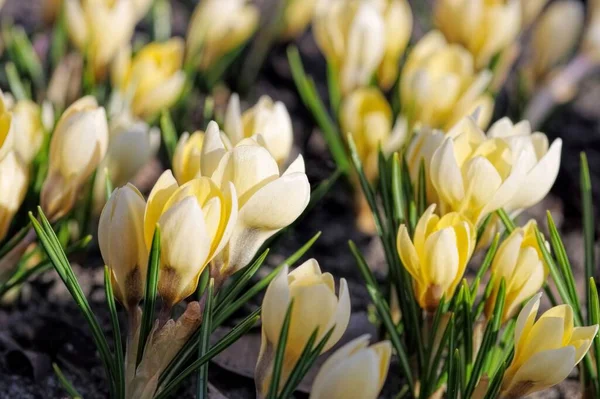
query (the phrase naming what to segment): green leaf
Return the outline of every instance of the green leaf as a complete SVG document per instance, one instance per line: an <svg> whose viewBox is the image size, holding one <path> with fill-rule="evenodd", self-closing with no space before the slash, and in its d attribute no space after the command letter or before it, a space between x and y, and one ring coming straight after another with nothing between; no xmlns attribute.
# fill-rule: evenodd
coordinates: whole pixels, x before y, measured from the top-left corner
<svg viewBox="0 0 600 399"><path fill-rule="evenodd" d="M113 189L113 184L111 180L108 168L105 168L105 188L106 200L107 202L110 198L114 188Z"/></svg>
<svg viewBox="0 0 600 399"><path fill-rule="evenodd" d="M152 329L155 319L155 311L160 263L160 256L161 250L160 246L161 234L159 225L157 223L154 233L149 257L146 284L145 294L140 331L137 354L137 365L141 361L145 347L147 339Z"/></svg>
<svg viewBox="0 0 600 399"><path fill-rule="evenodd" d="M45 78L42 64L25 30L20 26L15 26L12 31L12 40L11 47L13 47L19 67L26 72L35 84L36 88L41 89L44 87Z"/></svg>
<svg viewBox="0 0 600 399"><path fill-rule="evenodd" d="M53 363L52 366L55 373L61 385L66 391L70 398L75 399L82 399L82 397L72 384L67 379L62 372L59 366L55 363Z"/></svg>
<svg viewBox="0 0 600 399"><path fill-rule="evenodd" d="M403 183L403 175L401 171L400 159L398 153L394 153L392 160L391 176L392 182L392 195L394 207L394 231L397 231L398 227L405 221L407 213L406 206L405 195L403 191L404 184Z"/></svg>
<svg viewBox="0 0 600 399"><path fill-rule="evenodd" d="M0 247L0 259L2 258L9 252L18 244L22 241L23 238L27 235L31 228L31 225L28 223L23 227L11 238Z"/></svg>
<svg viewBox="0 0 600 399"><path fill-rule="evenodd" d="M490 267L492 263L498 248L500 239L500 234L497 233L491 245L488 250L484 259L475 276L474 282L471 286L470 293L471 291L471 297L475 297L478 291L479 283L487 271Z"/></svg>
<svg viewBox="0 0 600 399"><path fill-rule="evenodd" d="M588 309L588 317L590 325L600 325L600 302L596 284L594 278L591 276L588 286L589 288L587 297ZM594 355L596 370L596 378L597 382L600 382L600 335L596 334L593 341ZM587 355L588 358L592 357L590 351Z"/></svg>
<svg viewBox="0 0 600 399"><path fill-rule="evenodd" d="M166 386L162 389L159 389L159 393L155 397L155 399L167 399L173 391L190 375L196 371L201 366L230 346L253 327L260 318L260 308L259 308L251 314L230 331L227 335L220 340L203 356L192 363L184 370L176 376L167 374L168 369L164 371L158 382ZM175 360L181 360L178 355Z"/></svg>
<svg viewBox="0 0 600 399"><path fill-rule="evenodd" d="M493 214L489 214L483 221L477 230L477 243L476 247L480 242L480 241L488 227L491 222Z"/></svg>
<svg viewBox="0 0 600 399"><path fill-rule="evenodd" d="M516 227L515 225L509 216L505 211L504 209L499 209L495 211L497 212L496 213L500 218L506 229L508 233L512 233L512 232Z"/></svg>
<svg viewBox="0 0 600 399"><path fill-rule="evenodd" d="M401 368L411 389L411 392L414 392L414 379L412 375L412 369L406 351L393 322L389 306L381 293L377 288L376 282L367 264L362 255L354 243L350 240L349 245L351 251L354 256L360 271L366 282L367 289L376 308L378 315L390 337L391 342L395 349L399 358Z"/></svg>
<svg viewBox="0 0 600 399"><path fill-rule="evenodd" d="M288 61L290 65L292 76L304 105L310 110L315 120L322 131L333 158L338 168L345 173L348 173L350 169L350 163L346 153L345 147L335 123L333 122L317 92L314 82L306 76L297 47L293 46L289 46L287 50Z"/></svg>
<svg viewBox="0 0 600 399"><path fill-rule="evenodd" d="M380 195L383 205L385 218L383 220L386 226L386 230L391 231L395 231L393 223L393 207L391 193L391 181L388 175L388 162L380 147L378 151L379 189Z"/></svg>
<svg viewBox="0 0 600 399"><path fill-rule="evenodd" d="M449 399L457 399L462 396L460 386L461 388L461 377L460 373L462 361L461 359L459 350L455 349L452 354L449 364L451 365L450 369L448 373L448 389L447 394Z"/></svg>
<svg viewBox="0 0 600 399"><path fill-rule="evenodd" d="M168 110L166 109L162 111L160 119L160 124L163 141L165 145L170 162L172 163L174 154L178 139L174 123Z"/></svg>
<svg viewBox="0 0 600 399"><path fill-rule="evenodd" d="M30 99L30 95L28 91L23 84L20 77L16 67L12 62L6 62L5 67L6 75L8 80L10 91L17 101L27 100Z"/></svg>
<svg viewBox="0 0 600 399"><path fill-rule="evenodd" d="M223 77L227 70L232 64L240 55L246 47L249 41L244 42L234 49L230 51L222 57L212 66L209 69L202 77L203 78L206 91L210 93L217 84Z"/></svg>
<svg viewBox="0 0 600 399"><path fill-rule="evenodd" d="M291 322L292 310L293 312L294 299L291 299L281 328L275 355L269 391L268 392L267 399L277 399L283 367L284 364L285 350L287 343Z"/></svg>
<svg viewBox="0 0 600 399"><path fill-rule="evenodd" d="M420 163L419 170L417 192L418 195L417 200L417 212L420 217L425 211L427 206L426 177L425 162L423 158Z"/></svg>
<svg viewBox="0 0 600 399"><path fill-rule="evenodd" d="M214 284L214 279L211 278L205 296L205 302L201 328L200 329L200 345L198 355L199 359L208 352L210 336L212 329L213 302ZM208 398L208 362L198 368L197 385L197 398Z"/></svg>
<svg viewBox="0 0 600 399"><path fill-rule="evenodd" d="M246 286L258 270L263 264L270 250L266 249L252 264L246 267L231 277L232 283L220 292L216 301L217 305L215 311L216 314L220 314L225 307L231 303Z"/></svg>
<svg viewBox="0 0 600 399"><path fill-rule="evenodd" d="M109 310L113 332L114 345L115 349L115 363L118 393L118 398L125 398L125 383L123 347L121 337L121 333L116 306L111 279L112 272L106 264L104 267L104 277L105 293L107 304Z"/></svg>
<svg viewBox="0 0 600 399"><path fill-rule="evenodd" d="M501 326L503 312L506 292L506 287L505 280L502 278L500 285L494 308L494 312L492 318L487 324L483 337L481 345L477 354L465 392L464 397L470 398L472 395L483 373L485 364L488 357L492 353L492 349L496 343L498 332Z"/></svg>
<svg viewBox="0 0 600 399"><path fill-rule="evenodd" d="M548 227L550 235L550 240L555 257L560 268L561 276L564 281L572 303L575 304L574 311L579 314L579 317L582 318L582 312L579 303L575 280L572 271L572 269L566 250L554 221L550 212L548 210L547 215Z"/></svg>
<svg viewBox="0 0 600 399"><path fill-rule="evenodd" d="M584 266L586 281L586 292L590 289L589 284L590 278L594 276L595 257L594 253L595 233L595 228L594 213L592 201L592 189L589 168L586 155L583 151L580 155L580 181L583 213L582 214L582 221L584 237L584 251L585 255L584 262Z"/></svg>
<svg viewBox="0 0 600 399"><path fill-rule="evenodd" d="M286 265L292 265L300 259L312 246L319 237L321 233L319 232L314 236L302 247L280 264L264 278L248 290L240 297L224 308L219 309L219 312L214 312L217 314L213 322L213 326L219 326L226 320L236 311L258 293L265 289L268 285L277 275L282 268Z"/></svg>
<svg viewBox="0 0 600 399"><path fill-rule="evenodd" d="M105 336L77 280L55 233L40 207L38 207L38 211L41 222L41 224L37 221L31 212L29 212L29 217L33 227L38 236L40 243L51 260L54 267L73 298L80 309L91 330L94 341L97 347L102 361L108 377L110 389L113 396L116 392L116 371L114 362Z"/></svg>
<svg viewBox="0 0 600 399"><path fill-rule="evenodd" d="M342 98L338 76L337 72L331 63L327 62L327 79L328 89L331 111L336 118L337 118Z"/></svg>
<svg viewBox="0 0 600 399"><path fill-rule="evenodd" d="M164 41L168 40L171 36L171 6L169 1L163 0L155 0L152 9L152 22L153 34L155 41Z"/></svg>

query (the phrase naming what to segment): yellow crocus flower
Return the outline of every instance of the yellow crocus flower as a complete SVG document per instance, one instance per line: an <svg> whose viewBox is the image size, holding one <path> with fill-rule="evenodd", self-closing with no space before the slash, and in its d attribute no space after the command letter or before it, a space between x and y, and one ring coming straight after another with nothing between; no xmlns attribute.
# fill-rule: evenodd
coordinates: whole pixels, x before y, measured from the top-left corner
<svg viewBox="0 0 600 399"><path fill-rule="evenodd" d="M422 308L428 311L435 311L442 297L451 298L455 290L462 278L468 262L475 248L476 236L476 230L474 226L469 220L458 213L449 213L440 218L434 212L435 204L429 207L418 221L413 239L410 238L406 225L401 225L398 232L397 241L397 249L403 264L412 277L416 300Z"/></svg>
<svg viewBox="0 0 600 399"><path fill-rule="evenodd" d="M185 74L182 70L184 51L184 43L182 39L174 37L164 42L153 42L146 45L132 58L130 48L123 48L119 53L113 65L112 76L114 86L118 89L126 104L130 104L131 111L134 116L146 119L150 119L163 109L168 108L177 101L185 85Z"/></svg>
<svg viewBox="0 0 600 399"><path fill-rule="evenodd" d="M544 284L548 274L541 251L538 245L535 232L536 222L532 219L523 227L516 228L499 246L490 269L493 281L492 293L486 302L485 311L487 319L492 318L497 295L503 278L505 282L506 292L502 321L506 321L514 316L522 303L540 290Z"/></svg>
<svg viewBox="0 0 600 399"><path fill-rule="evenodd" d="M186 41L186 62L196 65L204 71L216 64L221 58L247 41L257 28L259 20L259 12L256 6L245 0L207 0L199 3L193 13L189 24Z"/></svg>
<svg viewBox="0 0 600 399"><path fill-rule="evenodd" d="M488 70L476 71L472 55L464 48L456 44L449 44L439 31L432 31L424 36L409 53L400 78L400 94L402 101L402 113L412 126L421 126L447 130L462 118L473 113L477 113L477 124L483 128L487 127L493 111L493 98L485 92L492 79L492 73Z"/></svg>
<svg viewBox="0 0 600 399"><path fill-rule="evenodd" d="M444 34L450 42L461 44L474 55L476 68L480 69L488 67L492 58L515 41L521 29L521 2L531 0L435 0L434 18L436 25Z"/></svg>
<svg viewBox="0 0 600 399"><path fill-rule="evenodd" d="M201 176L200 170L201 164L201 153L204 140L204 131L197 131L190 135L190 134L186 132L182 134L177 144L173 157L173 173L179 184L183 184L193 179L193 178Z"/></svg>
<svg viewBox="0 0 600 399"><path fill-rule="evenodd" d="M225 247L230 238L237 219L238 209L235 187L231 184L225 185L223 190L219 189L211 179L204 177L199 177L179 186L169 169L162 174L149 195L144 216L144 231L146 246L150 249L156 224L159 224L161 231L161 262L159 275L158 290L167 306L173 306L194 292L201 274L210 261Z"/></svg>
<svg viewBox="0 0 600 399"><path fill-rule="evenodd" d="M333 328L333 332L323 349L323 352L328 350L341 338L348 324L351 310L349 292L345 279L340 279L339 293L336 297L334 277L328 273L322 273L317 261L311 258L288 274L288 265L284 267L270 284L266 291L262 305L262 342L255 372L255 379L258 398L264 398L269 389L273 367L274 356L287 310L292 299L294 300L282 372L281 385L285 383L314 330L318 328L317 343Z"/></svg>
<svg viewBox="0 0 600 399"><path fill-rule="evenodd" d="M385 341L369 346L369 335L363 335L351 341L339 349L329 357L321 367L313 383L309 399L345 399L350 398L377 399L387 377L392 351L392 347L389 341Z"/></svg>
<svg viewBox="0 0 600 399"><path fill-rule="evenodd" d="M502 397L509 398L518 398L526 396L534 392L546 389L559 383L565 379L585 355L598 331L598 325L586 327L573 327L573 311L569 305L561 305L554 307L547 311L536 321L535 319L538 311L541 292L530 300L520 313L515 327L515 354L511 364L505 373L502 385Z"/></svg>

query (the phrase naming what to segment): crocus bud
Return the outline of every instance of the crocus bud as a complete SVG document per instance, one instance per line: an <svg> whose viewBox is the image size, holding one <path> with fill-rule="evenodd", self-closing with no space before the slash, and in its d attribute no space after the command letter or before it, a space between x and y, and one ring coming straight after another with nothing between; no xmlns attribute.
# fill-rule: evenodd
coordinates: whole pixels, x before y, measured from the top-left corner
<svg viewBox="0 0 600 399"><path fill-rule="evenodd" d="M409 53L400 78L400 93L402 100L402 114L408 119L410 126L422 126L447 130L462 118L473 113L477 110L477 124L483 128L487 127L491 118L493 107L493 98L485 92L492 79L492 73L486 69L476 72L473 57L467 50L456 44L449 44L439 31L432 31L424 36Z"/></svg>
<svg viewBox="0 0 600 399"><path fill-rule="evenodd" d="M476 0L437 0L435 4L434 15L436 25L444 34L450 42L460 44L467 48L473 55L476 61L476 67L479 69L487 67L493 57L516 40L521 28L521 0L502 0L498 1Z"/></svg>
<svg viewBox="0 0 600 399"><path fill-rule="evenodd" d="M119 94L125 98L125 102L130 103L132 115L145 119L150 119L163 109L168 108L177 101L185 85L185 73L181 70L184 56L184 43L182 39L176 37L163 42L153 42L146 45L131 59L131 49L127 47L122 48L113 64L112 73L113 85L118 88Z"/></svg>
<svg viewBox="0 0 600 399"><path fill-rule="evenodd" d="M378 398L388 373L392 349L390 342L385 341L369 346L370 335L364 335L355 339L343 346L330 356L321 367L313 383L309 399L344 399L349 398L374 399Z"/></svg>
<svg viewBox="0 0 600 399"><path fill-rule="evenodd" d="M511 398L518 398L526 396L534 392L546 389L559 383L565 379L585 355L598 331L598 325L586 327L573 327L573 312L570 305L561 305L554 307L547 311L536 321L535 319L538 311L541 292L530 300L520 313L517 320L515 330L515 354L511 364L504 374L501 391L502 397Z"/></svg>
<svg viewBox="0 0 600 399"><path fill-rule="evenodd" d="M14 148L19 155L23 162L27 165L31 164L38 152L44 140L44 127L42 124L42 112L40 106L29 100L22 100L17 102L11 110L12 114L12 121L11 128L14 132L13 134Z"/></svg>
<svg viewBox="0 0 600 399"><path fill-rule="evenodd" d="M383 16L375 3L356 0L350 1L330 1L318 3L313 28L316 42L338 77L341 91L344 95L359 87L368 85L378 68L383 58L386 49L385 24Z"/></svg>
<svg viewBox="0 0 600 399"><path fill-rule="evenodd" d="M385 49L383 58L377 72L378 81L380 86L385 90L390 89L395 83L398 75L400 59L404 52L409 42L411 35L413 23L413 18L410 6L406 0L386 0L381 5L383 9L381 11L384 19L385 29Z"/></svg>
<svg viewBox="0 0 600 399"><path fill-rule="evenodd" d="M356 146L357 152L362 162L366 176L371 182L378 177L378 156L379 148L385 146L392 131L392 110L384 96L377 88L361 88L351 93L343 102L340 109L340 125L344 134L351 134Z"/></svg>
<svg viewBox="0 0 600 399"><path fill-rule="evenodd" d="M289 0L286 5L283 16L284 26L280 36L285 40L296 38L302 34L310 23L314 15L315 7L318 0Z"/></svg>
<svg viewBox="0 0 600 399"><path fill-rule="evenodd" d="M0 159L0 194L0 224L0 243L6 236L12 219L24 200L27 191L28 181L28 171L26 166L22 163L17 154L13 151L9 151L4 157Z"/></svg>
<svg viewBox="0 0 600 399"><path fill-rule="evenodd" d="M311 335L318 328L316 340L318 342L333 328L333 332L324 347L323 352L328 350L341 338L348 324L351 310L349 293L345 279L340 279L339 293L336 297L334 279L331 274L321 272L318 262L312 258L288 274L288 265L283 268L267 288L262 305L262 339L260 352L255 371L255 379L258 397L263 399L268 391L273 370L274 357L285 316L292 299L294 300L282 372L281 384L284 384L300 356Z"/></svg>
<svg viewBox="0 0 600 399"><path fill-rule="evenodd" d="M204 139L204 132L200 131L196 131L191 135L188 133L183 133L178 142L173 157L173 173L179 184L183 184L193 179L193 178L201 176L200 170L201 164L201 156L202 146Z"/></svg>
<svg viewBox="0 0 600 399"><path fill-rule="evenodd" d="M502 321L506 321L514 316L522 303L540 290L546 279L548 272L543 260L543 256L537 242L535 231L536 222L531 219L524 228L516 228L500 245L491 266L493 285L492 293L486 302L485 310L487 319L492 318L497 295L503 278L505 282L506 292Z"/></svg>
<svg viewBox="0 0 600 399"><path fill-rule="evenodd" d="M415 295L417 301L422 308L428 311L435 311L442 297L451 298L462 278L468 262L475 248L476 238L476 229L470 221L458 213L448 213L441 218L434 213L436 205L432 204L425 212L418 221L412 241L405 224L400 226L397 238L397 249L404 266L413 278Z"/></svg>
<svg viewBox="0 0 600 399"><path fill-rule="evenodd" d="M232 184L226 184L222 191L208 178L202 177L191 180L182 186L178 185L171 172L167 170L161 176L150 193L145 213L144 226L146 244L149 249L157 222L161 229L161 263L159 275L158 290L167 306L172 306L185 298L195 291L200 275L213 257L223 249L230 238L237 218L238 208L236 193Z"/></svg>
<svg viewBox="0 0 600 399"><path fill-rule="evenodd" d="M123 114L112 118L109 124L109 134L110 138L107 152L105 157L99 166L94 184L94 209L99 210L105 202L106 194L106 171L111 182L115 186L121 186L131 181L137 174L152 158L156 153L160 145L160 131L157 127L152 128L143 121L135 119L128 115Z"/></svg>
<svg viewBox="0 0 600 399"><path fill-rule="evenodd" d="M544 77L559 63L567 58L573 51L578 43L582 30L584 22L584 9L583 4L571 1L558 1L552 3L542 15L533 30L531 45L531 57L527 65L530 73L534 81L538 81Z"/></svg>
<svg viewBox="0 0 600 399"><path fill-rule="evenodd" d="M281 101L274 102L268 95L261 96L257 104L247 110L242 115L240 111L239 96L234 93L230 98L225 118L224 130L233 145L235 145L245 138L252 138L259 134L262 138L262 142L267 149L279 165L283 165L287 160L291 152L293 141L293 132L291 119L286 107Z"/></svg>
<svg viewBox="0 0 600 399"><path fill-rule="evenodd" d="M228 151L215 122L211 122L208 127L202 149L201 168L203 176L209 176L224 190L231 182L235 187L239 208L239 213L236 225L228 244L215 262L215 272L222 276L226 276L247 265L264 242L276 232L289 225L305 210L310 198L310 186L305 173L303 157L299 156L281 176L277 163L268 150L251 139L242 140L238 145Z"/></svg>
<svg viewBox="0 0 600 399"><path fill-rule="evenodd" d="M144 296L144 289L146 281L148 254L144 238L144 215L146 203L141 193L131 183L125 186L115 189L104 207L100 216L98 231L98 242L104 262L111 270L114 294L117 299L129 310L133 310Z"/></svg>
<svg viewBox="0 0 600 399"><path fill-rule="evenodd" d="M207 0L199 3L193 13L189 24L186 41L186 62L196 65L204 71L210 68L225 55L245 43L252 35L258 26L259 14L257 7L246 0Z"/></svg>
<svg viewBox="0 0 600 399"><path fill-rule="evenodd" d="M136 22L136 10L133 2L129 0L117 0L113 1L105 0L93 1L65 0L65 15L68 33L71 40L81 53L85 53L92 65L97 77L103 77L107 67L120 49L129 43L133 35ZM106 36L109 31L111 36Z"/></svg>
<svg viewBox="0 0 600 399"><path fill-rule="evenodd" d="M8 110L5 97L0 90L0 160L2 160L6 155L13 147L13 144L11 128L12 114Z"/></svg>
<svg viewBox="0 0 600 399"><path fill-rule="evenodd" d="M108 127L104 108L100 107L92 96L86 96L72 104L63 114L57 124L50 143L49 171L42 188L41 197L41 206L49 219L55 220L63 216L71 210L81 187L94 171L106 154L108 142Z"/></svg>

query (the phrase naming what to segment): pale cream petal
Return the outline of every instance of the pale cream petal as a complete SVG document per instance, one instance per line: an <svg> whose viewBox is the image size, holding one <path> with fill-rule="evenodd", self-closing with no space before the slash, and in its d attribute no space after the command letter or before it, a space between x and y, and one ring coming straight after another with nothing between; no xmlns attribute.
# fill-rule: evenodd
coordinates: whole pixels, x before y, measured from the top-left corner
<svg viewBox="0 0 600 399"><path fill-rule="evenodd" d="M208 124L202 148L201 163L201 169L203 176L211 177L218 166L221 160L227 152L224 142L222 140L219 128L216 122L212 121ZM222 187L220 180L215 182Z"/></svg>
<svg viewBox="0 0 600 399"><path fill-rule="evenodd" d="M148 198L144 219L144 234L147 247L150 248L156 224L164 210L164 207L171 196L177 190L178 185L171 171L172 170L165 170L155 184Z"/></svg>

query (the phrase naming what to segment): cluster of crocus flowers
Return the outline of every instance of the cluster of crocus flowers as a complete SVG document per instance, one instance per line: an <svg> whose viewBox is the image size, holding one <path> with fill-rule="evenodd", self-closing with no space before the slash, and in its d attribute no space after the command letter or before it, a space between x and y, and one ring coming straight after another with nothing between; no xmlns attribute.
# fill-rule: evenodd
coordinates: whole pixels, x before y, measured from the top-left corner
<svg viewBox="0 0 600 399"><path fill-rule="evenodd" d="M439 31L431 31L422 38L409 53L400 78L400 97L402 101L402 115L409 121L409 125L416 127L420 126L439 129L449 129L462 118L477 111L477 124L484 129L489 123L493 109L493 98L485 92L492 79L492 73L486 69L478 71L472 54L458 44L450 44Z"/></svg>
<svg viewBox="0 0 600 399"><path fill-rule="evenodd" d="M376 76L381 87L388 90L396 81L399 60L409 41L412 29L412 15L409 5L405 0L367 1L352 0L350 1L335 1L321 2L317 4L313 26L314 35L318 45L336 74L343 94L347 94L357 88L369 85L372 77Z"/></svg>
<svg viewBox="0 0 600 399"><path fill-rule="evenodd" d="M527 2L531 0L436 0L434 14L436 25L444 34L450 42L460 44L473 54L475 61L475 66L479 69L487 67L494 56L509 46L515 41L521 30L521 2Z"/></svg>
<svg viewBox="0 0 600 399"><path fill-rule="evenodd" d="M204 71L212 67L224 56L245 43L252 35L258 26L259 14L257 7L246 0L208 0L200 2L193 13L189 24L186 41L186 64L190 64Z"/></svg>
<svg viewBox="0 0 600 399"><path fill-rule="evenodd" d="M435 205L431 205L419 219L412 240L405 224L401 225L397 237L397 249L403 264L412 277L416 300L422 308L428 311L435 311L442 297L451 298L462 278L475 247L476 237L476 229L470 221L459 213L452 212L440 217L434 214Z"/></svg>
<svg viewBox="0 0 600 399"><path fill-rule="evenodd" d="M151 5L151 1L145 0L65 0L64 3L66 20L69 36L71 40L81 53L85 54L92 66L95 74L100 77L104 76L106 69L117 54L120 49L128 45L133 35L136 23L145 15ZM110 31L110 39L105 35Z"/></svg>
<svg viewBox="0 0 600 399"><path fill-rule="evenodd" d="M255 372L257 394L258 398L264 398L269 390L273 369L274 358L285 316L292 300L293 305L288 336L285 348L281 385L285 383L314 331L317 330L317 343L333 328L332 333L322 351L328 351L341 337L345 331L349 322L351 309L349 292L345 279L340 280L339 295L335 294L335 284L333 276L328 273L322 273L318 261L311 259L289 273L287 264L269 285L265 294L262 307L262 339L260 352Z"/></svg>
<svg viewBox="0 0 600 399"><path fill-rule="evenodd" d="M526 396L534 392L544 390L561 382L570 374L572 370L584 357L598 331L598 325L586 327L573 327L573 309L568 305L561 305L554 307L547 311L536 321L541 295L541 293L534 296L527 304L520 313L517 320L515 330L515 353L512 362L506 371L502 382L501 395L507 398L518 398Z"/></svg>
<svg viewBox="0 0 600 399"><path fill-rule="evenodd" d="M387 376L392 350L390 342L385 341L369 346L369 335L364 335L351 341L339 349L327 359L314 380L309 399L344 399L354 397L364 399L377 399Z"/></svg>
<svg viewBox="0 0 600 399"><path fill-rule="evenodd" d="M55 220L67 214L73 207L81 188L104 158L108 145L108 124L104 108L99 107L95 98L88 96L80 99L74 103L63 113L56 126L50 142L49 171L42 188L40 201L42 208L50 220Z"/></svg>
<svg viewBox="0 0 600 399"><path fill-rule="evenodd" d="M291 119L286 107L281 101L274 101L268 96L262 96L254 106L241 113L239 97L235 92L230 98L226 113L223 129L233 146L237 145L241 141L246 138L255 138L259 135L263 145L268 150L279 165L283 165L289 158L293 143L293 132Z"/></svg>
<svg viewBox="0 0 600 399"><path fill-rule="evenodd" d="M426 152L421 151L429 178L437 196L441 214L454 211L462 214L477 226L490 213L502 207L513 216L542 200L549 191L555 180L558 173L562 143L560 139L555 140L550 147L545 134L538 132L532 133L528 122L523 121L514 125L508 118L504 118L495 123L486 134L478 127L472 118L467 117L452 128L440 142L440 135L427 133L421 145L430 149ZM431 140L436 148L433 152L426 141ZM425 159L424 155L431 155L431 159Z"/></svg>
<svg viewBox="0 0 600 399"><path fill-rule="evenodd" d="M485 312L487 318L491 319L502 280L504 280L506 292L502 317L502 321L506 321L514 316L522 303L540 290L546 280L548 273L541 251L537 242L535 230L536 226L535 220L531 220L523 227L516 228L500 245L491 266L492 291L486 303Z"/></svg>
<svg viewBox="0 0 600 399"><path fill-rule="evenodd" d="M184 54L184 41L179 38L172 38L164 42L153 42L146 45L132 57L130 47L126 46L121 49L112 66L112 78L114 87L118 89L119 95L112 100L116 102L123 102L122 107L137 117L148 120L154 117L158 112L171 106L178 100L183 90L186 80L185 74L182 69Z"/></svg>

